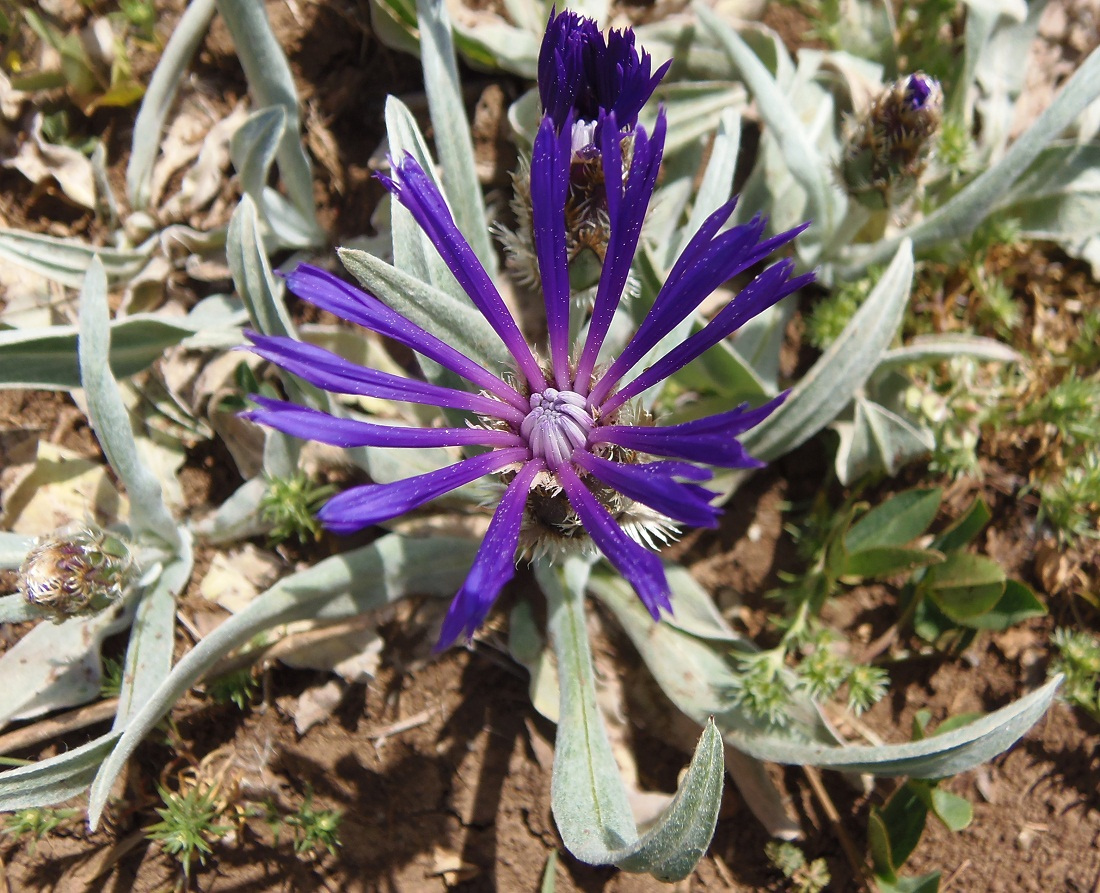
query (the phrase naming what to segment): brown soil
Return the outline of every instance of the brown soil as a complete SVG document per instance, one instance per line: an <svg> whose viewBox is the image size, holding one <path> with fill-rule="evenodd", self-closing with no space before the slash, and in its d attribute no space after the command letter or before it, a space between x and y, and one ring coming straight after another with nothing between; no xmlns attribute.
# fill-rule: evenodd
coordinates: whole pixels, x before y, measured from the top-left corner
<svg viewBox="0 0 1100 893"><path fill-rule="evenodd" d="M268 801L289 808L311 793L315 807L343 812L337 853L297 856L286 837L277 841L262 819L245 816L192 871L192 889L241 893L276 891L529 891L538 889L547 858L562 847L548 807L554 729L530 707L526 675L508 657L500 611L471 646L428 659L441 606L433 602L402 606L379 628L386 645L377 677L368 685L344 685L331 717L299 735L293 723L301 695L331 680L330 675L270 666L261 669L262 692L244 712L192 692L172 713L170 729L142 745L100 830L92 834L74 820L33 847L20 838L0 838L0 891L163 891L183 886L178 864L140 832L156 820L156 783L174 786L182 772L220 778L227 796L242 810L260 811ZM954 835L932 821L906 872L942 871L949 892L1100 890L1100 728L1078 713L1060 704L1010 752L945 784L975 804L974 824ZM987 478L949 486L945 512L953 517L979 492L997 511L981 545L1048 599L1052 616L980 640L963 655L914 658L891 665L891 693L862 720L888 742L907 740L915 711L930 709L935 722L963 711L996 709L1042 681L1049 658L1049 630L1088 610L1068 589L1053 584L1033 558L1045 541L1035 527L1035 506L1019 498L1029 467L1024 452L993 437L986 443ZM311 124L322 225L335 237L365 233L380 192L367 160L381 136L384 94L401 93L417 111L423 108L417 61L387 50L369 32L367 4L340 0L329 4L268 3L268 10L293 64ZM716 532L691 533L671 549L747 633L767 635L766 615L776 609L763 595L779 583L779 572L801 569L794 545L783 529L785 504L808 498L825 481L828 461L820 444L813 442L746 483ZM864 850L868 809L887 798L897 782L881 781L866 795L840 776L825 775L826 802L798 768L773 771L803 831L806 857L827 859L835 891L859 890L840 836ZM763 854L768 837L733 785L728 785L713 845L682 890L790 890ZM0 392L0 456L34 435L95 457L99 447L73 402L63 394ZM93 219L1 172L0 212L12 226L97 237ZM854 590L827 606L827 620L864 645L885 631L896 616L896 590L879 585ZM194 446L180 475L191 513L219 504L240 481L223 446L207 441ZM671 792L688 757L657 736L652 704L628 704L643 786ZM229 106L246 92L225 27L216 22L199 56L195 78L212 101ZM651 879L585 866L562 851L556 890L620 893L666 888ZM639 660L607 618L597 618L605 633L600 645L629 677ZM29 759L50 756L105 731L96 724L48 746L12 754ZM1020 281L1040 277L1050 257L1040 253L1013 258ZM213 553L204 549L182 608L197 605L196 587ZM104 112L125 146L133 111ZM921 467L888 484L891 490L932 482ZM535 589L520 574L503 603ZM470 108L488 82L474 74ZM193 644L181 631L177 655ZM113 178L125 161L112 153ZM514 84L489 85L513 96Z"/></svg>

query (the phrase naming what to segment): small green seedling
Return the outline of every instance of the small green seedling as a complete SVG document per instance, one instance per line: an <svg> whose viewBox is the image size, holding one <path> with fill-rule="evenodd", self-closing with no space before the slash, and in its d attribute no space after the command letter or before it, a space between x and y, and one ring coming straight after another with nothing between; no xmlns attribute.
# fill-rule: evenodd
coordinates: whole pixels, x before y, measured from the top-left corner
<svg viewBox="0 0 1100 893"><path fill-rule="evenodd" d="M941 874L937 871L918 877L899 876L899 870L915 849L923 833L930 812L952 832L962 831L973 819L973 808L966 799L940 788L938 780L910 779L897 790L882 808L872 807L869 820L868 833L875 882L881 893L937 893ZM913 740L918 741L928 737L929 712L921 709L913 720ZM940 734L965 725L977 718L980 714L963 714L942 722L934 734Z"/></svg>
<svg viewBox="0 0 1100 893"><path fill-rule="evenodd" d="M1065 677L1061 694L1068 703L1086 712L1095 722L1100 722L1100 639L1087 632L1060 628L1054 631L1053 641L1058 653L1050 668L1051 675L1062 673Z"/></svg>
<svg viewBox="0 0 1100 893"><path fill-rule="evenodd" d="M2 832L16 838L29 838L29 855L34 856L37 843L49 835L59 827L79 817L83 811L79 809L58 809L34 807L19 810L4 817Z"/></svg>
<svg viewBox="0 0 1100 893"><path fill-rule="evenodd" d="M787 841L771 840L765 846L765 854L772 865L791 881L788 889L794 893L819 893L828 888L831 878L825 858L819 858L808 863L803 852L793 843Z"/></svg>
<svg viewBox="0 0 1100 893"><path fill-rule="evenodd" d="M185 786L180 792L172 792L158 785L158 792L165 806L155 810L163 820L144 829L148 840L161 842L165 851L180 863L185 878L190 878L191 860L197 856L200 864L205 864L205 857L212 853L211 843L233 830L230 826L217 824L224 817L225 807L218 794L217 787L194 783Z"/></svg>
<svg viewBox="0 0 1100 893"><path fill-rule="evenodd" d="M319 540L323 531L316 517L317 511L326 500L336 492L336 488L330 485L317 485L304 472L297 472L289 478L267 477L267 491L260 504L262 518L273 525L268 538L275 544L294 539L302 543Z"/></svg>

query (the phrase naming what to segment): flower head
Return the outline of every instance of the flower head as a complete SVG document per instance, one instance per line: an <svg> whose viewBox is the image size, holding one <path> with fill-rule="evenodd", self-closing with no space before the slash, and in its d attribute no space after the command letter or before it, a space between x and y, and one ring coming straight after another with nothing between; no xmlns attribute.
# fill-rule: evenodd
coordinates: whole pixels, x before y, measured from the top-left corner
<svg viewBox="0 0 1100 893"><path fill-rule="evenodd" d="M793 263L785 260L763 270L703 328L669 349L662 342L718 285L758 264L802 229L765 239L762 218L722 231L735 203L724 204L705 221L674 266L650 310L622 352L608 363L599 355L623 292L662 156L663 114L651 138L638 127L630 170L622 171L618 130L603 131L603 167L607 185L611 238L585 337L575 351L569 341L570 286L566 258L564 208L570 170L570 141L546 115L535 142L531 170L535 239L549 330L548 356L540 359L528 345L491 279L455 225L441 193L415 160L406 156L383 181L427 233L459 283L507 347L516 364L509 370L488 370L364 292L315 267L300 265L287 277L291 290L303 299L401 343L464 378L473 390L454 389L358 366L323 349L289 339L250 335L256 352L316 386L331 391L407 401L468 412L473 420L467 427L402 428L343 418L289 403L258 397L250 418L290 434L337 445L404 448L477 447L481 451L450 466L397 482L353 487L331 499L319 512L320 521L335 532L350 532L393 518L486 475L495 473L507 485L467 579L455 599L442 629L441 646L474 631L513 572L519 546L550 548L595 545L626 578L655 618L670 607L668 584L658 556L636 540L681 524L715 527L718 510L710 504L714 494L699 485L712 475L702 464L735 468L756 466L736 437L766 417L782 398L756 409L741 408L676 425L656 425L630 402L718 343L749 319L810 281L811 275L792 277Z"/></svg>
<svg viewBox="0 0 1100 893"><path fill-rule="evenodd" d="M74 616L94 613L105 609L121 600L127 587L134 579L136 567L128 545L119 537L91 524L68 527L40 540L27 555L19 569L19 588L27 602L45 612L58 622Z"/></svg>

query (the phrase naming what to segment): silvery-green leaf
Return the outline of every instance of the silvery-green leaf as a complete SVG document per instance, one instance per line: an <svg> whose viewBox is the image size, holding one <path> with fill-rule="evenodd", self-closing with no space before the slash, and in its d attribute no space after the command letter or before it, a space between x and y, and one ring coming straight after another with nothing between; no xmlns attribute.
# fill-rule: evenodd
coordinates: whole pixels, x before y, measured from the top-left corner
<svg viewBox="0 0 1100 893"><path fill-rule="evenodd" d="M555 893L556 887L556 872L558 857L558 851L555 849L550 852L545 865L540 886L540 893Z"/></svg>
<svg viewBox="0 0 1100 893"><path fill-rule="evenodd" d="M243 300L254 328L265 335L297 337L284 300L285 288L282 281L274 277L263 243L255 204L249 196L244 194L231 220L227 238L227 256L236 290ZM284 375L283 382L292 401L327 411L333 411L333 404L327 393L292 375Z"/></svg>
<svg viewBox="0 0 1100 893"><path fill-rule="evenodd" d="M130 157L126 174L127 192L132 210L144 210L148 204L154 162L160 145L162 131L185 71L205 35L215 9L216 0L191 0L171 33L146 89L134 126Z"/></svg>
<svg viewBox="0 0 1100 893"><path fill-rule="evenodd" d="M102 359L110 355L111 337L106 274L98 259L92 259L81 296L78 349L81 383L85 393L89 420L110 465L125 486L130 502L130 526L137 539L152 535L174 549L181 546L180 532L165 505L160 483L140 458L131 425L130 417L110 368Z"/></svg>
<svg viewBox="0 0 1100 893"><path fill-rule="evenodd" d="M394 266L402 272L447 293L460 303L472 308L473 304L461 288L429 238L416 222L411 213L400 202L392 201L390 206L391 232L393 246ZM391 96L386 99L385 114L388 140L391 154L398 160L407 153L414 158L432 182L446 198L425 140L411 112L398 98Z"/></svg>
<svg viewBox="0 0 1100 893"><path fill-rule="evenodd" d="M758 314L742 326L723 344L728 347L741 364L754 373L764 395L773 397L778 391L780 352L787 327L796 309L794 302L785 300Z"/></svg>
<svg viewBox="0 0 1100 893"><path fill-rule="evenodd" d="M741 439L750 455L769 461L797 447L830 423L856 395L875 369L898 329L908 300L913 273L912 246L904 242L877 284L843 331L792 390L783 405Z"/></svg>
<svg viewBox="0 0 1100 893"><path fill-rule="evenodd" d="M417 11L420 33L421 60L433 129L440 138L435 141L443 172L443 178L456 223L492 278L496 272L496 253L490 239L483 197L477 175L473 146L451 40L451 25L445 4L436 0L417 0Z"/></svg>
<svg viewBox="0 0 1100 893"><path fill-rule="evenodd" d="M240 178L242 192L250 196L279 247L304 247L314 243L316 235L316 223L305 219L293 203L267 184L271 169L286 131L286 114L283 106L271 106L253 112L233 136L231 142L231 156Z"/></svg>
<svg viewBox="0 0 1100 893"><path fill-rule="evenodd" d="M804 744L772 738L748 736L735 743L738 748L760 759L787 764L812 765L848 772L868 773L880 776L908 776L918 778L942 778L968 770L1000 754L1010 747L1044 715L1062 681L1060 674L1040 688L998 710L957 729L917 741L901 744L874 746L831 746L816 744Z"/></svg>
<svg viewBox="0 0 1100 893"><path fill-rule="evenodd" d="M948 333L935 335L917 336L907 344L885 351L875 372L876 377L886 370L898 368L912 363L929 362L938 362L961 356L966 356L993 362L1022 362L1022 356L1008 345L990 338L965 334Z"/></svg>
<svg viewBox="0 0 1100 893"><path fill-rule="evenodd" d="M693 7L702 24L711 29L733 61L746 85L753 95L762 119L777 140L791 174L806 191L808 199L808 215L825 234L831 232L834 227L829 165L819 154L784 92L763 63L744 40L725 22L703 3L696 3Z"/></svg>
<svg viewBox="0 0 1100 893"><path fill-rule="evenodd" d="M631 640L660 687L678 709L700 726L713 716L727 742L741 750L741 739L753 736L782 735L801 742L836 742L811 700L795 690L787 710L788 725L778 729L751 715L737 704L733 696L740 671L731 657L731 650L754 653L757 649L753 643L730 630L724 639L710 634L705 638L682 630L665 620L654 622L629 585L619 577L600 568L594 572L588 582L589 589L610 611ZM685 573L669 575L673 606L677 609L681 589L690 594L692 587L698 587Z"/></svg>
<svg viewBox="0 0 1100 893"><path fill-rule="evenodd" d="M283 283L274 277L264 247L255 203L248 195L244 195L232 216L227 236L227 255L236 290L243 300L253 326L263 335L295 337L295 332L283 299L284 289Z"/></svg>
<svg viewBox="0 0 1100 893"><path fill-rule="evenodd" d="M512 27L502 22L480 21L469 24L459 21L455 23L455 43L460 53L477 68L500 68L528 79L536 78L540 35Z"/></svg>
<svg viewBox="0 0 1100 893"><path fill-rule="evenodd" d="M1024 237L1052 241L1078 240L1100 232L1100 146L1092 144L1080 145L1054 145L1043 151L1037 160L996 207L994 212L1001 216L1018 220Z"/></svg>
<svg viewBox="0 0 1100 893"><path fill-rule="evenodd" d="M548 644L540 633L533 614L530 599L521 599L510 612L508 645L511 657L527 669L530 677L528 690L532 705L543 717L556 724L559 717L560 695L557 672Z"/></svg>
<svg viewBox="0 0 1100 893"><path fill-rule="evenodd" d="M291 201L302 217L313 226L316 243L322 242L324 237L316 223L311 167L300 136L301 126L296 88L289 65L269 22L263 5L247 0L218 0L218 9L232 36L235 48L251 90L261 106L281 106L286 116L286 128L278 150L279 171Z"/></svg>
<svg viewBox="0 0 1100 893"><path fill-rule="evenodd" d="M4 228L0 228L0 259L30 270L68 287L80 288L93 257L98 256L106 271L109 280L113 282L128 280L137 274L147 263L156 243L155 236L134 249L114 249L88 245L75 239L68 239Z"/></svg>
<svg viewBox="0 0 1100 893"><path fill-rule="evenodd" d="M80 387L80 375L77 354L78 328L70 324L0 331L0 388L32 388L68 390ZM193 334L194 330L186 321L153 314L140 314L111 322L109 365L116 378L125 378L144 370L168 349Z"/></svg>
<svg viewBox="0 0 1100 893"><path fill-rule="evenodd" d="M259 205L282 139L286 131L287 122L286 111L282 106L275 105L254 111L233 135L230 145L230 151L233 164L238 172L241 190L253 200L254 204Z"/></svg>
<svg viewBox="0 0 1100 893"><path fill-rule="evenodd" d="M0 773L0 811L6 812L24 808L54 805L84 792L92 781L99 766L119 737L119 732L111 732L86 744L34 764Z"/></svg>
<svg viewBox="0 0 1100 893"><path fill-rule="evenodd" d="M702 639L728 643L730 647L753 651L755 647L752 642L733 630L718 610L713 600L687 569L679 565L667 564L665 568L666 576L673 594L674 604L674 614L662 621L681 631Z"/></svg>
<svg viewBox="0 0 1100 893"><path fill-rule="evenodd" d="M904 464L930 452L935 446L934 437L930 431L920 429L906 419L880 404L857 395L855 399L854 419L850 422L838 423L837 427L841 434L841 441L836 457L836 470L841 483L848 485L863 475L872 472L883 472L891 476Z"/></svg>
<svg viewBox="0 0 1100 893"><path fill-rule="evenodd" d="M17 593L0 597L0 623L18 623L41 618L43 613L28 603L22 594Z"/></svg>
<svg viewBox="0 0 1100 893"><path fill-rule="evenodd" d="M268 487L262 477L255 477L245 482L211 515L193 525L194 533L210 543L216 545L237 541L266 533L271 526L261 518L260 505Z"/></svg>
<svg viewBox="0 0 1100 893"><path fill-rule="evenodd" d="M712 82L689 82L669 83L657 89L655 99L665 105L668 118L668 133L665 145L666 155L674 155L686 147L713 133L723 115L733 108L744 108L747 104L744 88L726 81ZM656 116L657 103L652 101L642 115L642 121L650 131Z"/></svg>
<svg viewBox="0 0 1100 893"><path fill-rule="evenodd" d="M980 175L925 219L894 237L882 240L868 249L851 251L839 275L853 278L867 266L882 261L894 251L903 239L910 239L915 249L967 238L1034 162L1048 145L1070 126L1086 107L1100 96L1100 48L1096 48L1080 65L1055 99L1040 115L1028 130L1015 141L997 164Z"/></svg>
<svg viewBox="0 0 1100 893"><path fill-rule="evenodd" d="M769 835L784 840L798 840L804 836L799 824L790 813L788 796L780 792L763 762L741 752L732 746L725 745L725 758L728 775L737 787L744 801Z"/></svg>
<svg viewBox="0 0 1100 893"><path fill-rule="evenodd" d="M980 141L985 153L994 157L999 156L1010 136L1015 114L1016 101L1024 89L1028 66L1021 63L1021 59L1027 59L1031 47L1037 35L1040 18L1046 6L1046 0L1033 0L1029 4L1019 0L1016 12L1022 7L1025 14L1020 18L1005 19L1002 13L981 49L975 73L979 90L974 110L981 120ZM978 4L971 3L971 16L981 16L974 9Z"/></svg>
<svg viewBox="0 0 1100 893"><path fill-rule="evenodd" d="M671 882L688 876L704 853L712 837L721 800L724 771L722 740L712 721L708 721L687 772L673 802L646 834L638 837L625 791L596 703L594 673L584 614L584 591L590 565L585 558L575 557L564 560L561 572L542 562L535 565L536 576L548 599L548 629L558 664L561 696L551 791L552 810L563 840L573 856L591 864L611 864L628 871L649 873L661 880Z"/></svg>
<svg viewBox="0 0 1100 893"><path fill-rule="evenodd" d="M129 718L146 703L167 676L171 668L176 611L176 599L191 577L193 562L190 533L182 531L179 554L167 563L154 582L142 591L131 629L126 655L118 708L113 728L119 730L124 728Z"/></svg>
<svg viewBox="0 0 1100 893"><path fill-rule="evenodd" d="M0 530L0 570L11 570L18 569L35 542L34 538L20 534Z"/></svg>
<svg viewBox="0 0 1100 893"><path fill-rule="evenodd" d="M129 618L109 609L92 616L71 618L61 623L41 622L23 636L0 657L0 676L5 682L0 688L0 727L16 719L31 719L52 711L86 703L99 696L101 677L100 649L105 639L125 628Z"/></svg>
<svg viewBox="0 0 1100 893"><path fill-rule="evenodd" d="M415 55L418 51L418 42L416 31L415 3L410 0L370 0L371 25L372 31L387 47Z"/></svg>
<svg viewBox="0 0 1100 893"><path fill-rule="evenodd" d="M695 198L695 202L686 225L683 229L679 243L670 245L671 252L663 257L664 265L669 268L683 252L706 218L724 203L732 193L734 174L740 147L741 129L740 115L736 110L728 108L721 113L711 148L710 158Z"/></svg>
<svg viewBox="0 0 1100 893"><path fill-rule="evenodd" d="M738 77L739 72L718 36L707 24L682 17L670 17L663 20L641 25L634 29L638 42L653 55L655 65L669 58L674 59L673 77L686 82L732 80ZM756 23L746 23L742 37L753 49L769 71L782 83L791 66L790 60L782 49L782 43L774 31Z"/></svg>
<svg viewBox="0 0 1100 893"><path fill-rule="evenodd" d="M477 310L447 294L398 270L393 266L361 251L343 249L338 252L344 265L369 292L412 321L446 341L467 356L496 373L513 368L514 363L500 339Z"/></svg>
<svg viewBox="0 0 1100 893"><path fill-rule="evenodd" d="M140 741L150 732L181 696L222 658L267 630L302 619L339 620L372 610L411 594L451 596L466 576L479 543L470 540L442 537L420 540L389 534L362 548L326 559L308 569L285 577L208 635L180 660L149 700L131 718L121 739L100 770L89 796L89 823L95 828L115 778Z"/></svg>
<svg viewBox="0 0 1100 893"><path fill-rule="evenodd" d="M538 35L545 30L548 19L548 11L544 2L531 2L531 0L504 0L504 8L509 19L517 26L516 30L525 31L532 36Z"/></svg>

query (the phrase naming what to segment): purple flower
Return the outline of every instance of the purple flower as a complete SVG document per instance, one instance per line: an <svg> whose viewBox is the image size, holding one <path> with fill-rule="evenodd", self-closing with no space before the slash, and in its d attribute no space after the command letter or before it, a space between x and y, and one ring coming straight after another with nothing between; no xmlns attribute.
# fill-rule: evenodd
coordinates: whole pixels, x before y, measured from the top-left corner
<svg viewBox="0 0 1100 893"><path fill-rule="evenodd" d="M594 21L568 10L557 15L552 11L541 48L538 63L538 86L544 113L550 116L559 132L568 127L578 130L581 146L594 143L599 137L598 127L607 116L614 114L619 128L632 129L636 124L639 113L671 65L671 59L653 73L650 54L635 48L635 35L630 29L609 31L606 38Z"/></svg>
<svg viewBox="0 0 1100 893"><path fill-rule="evenodd" d="M458 390L359 366L323 349L290 339L249 334L255 352L320 388L330 391L426 404L470 413L468 427L406 428L341 418L286 402L257 397L249 418L287 433L335 445L405 448L476 447L478 452L450 466L395 483L355 486L328 501L318 516L330 530L345 534L394 518L485 475L498 474L507 485L471 569L444 622L440 648L474 632L513 573L517 548L581 547L591 541L628 580L654 618L671 609L668 586L659 556L634 539L678 524L715 527L719 510L710 504L714 494L699 485L712 474L698 463L734 468L760 465L745 453L736 437L765 418L783 397L754 410L744 407L677 425L655 425L630 401L701 355L754 316L809 282L813 274L792 277L793 263L787 259L764 269L702 329L638 370L640 362L719 285L759 263L805 227L765 239L762 218L722 231L735 206L733 200L711 214L676 262L647 315L622 352L607 365L596 361L622 296L662 156L665 122L662 112L652 137L638 127L629 171L622 170L618 130L606 127L601 137L611 236L585 338L575 351L569 343L570 290L566 257L564 208L571 158L570 138L546 115L536 138L531 165L531 187L536 243L549 331L548 359L540 359L527 343L493 283L454 222L439 191L412 157L405 157L383 181L429 235L452 273L512 354L515 369L488 370L364 292L320 269L302 264L287 276L290 290L310 303L393 339L466 379L472 390Z"/></svg>

